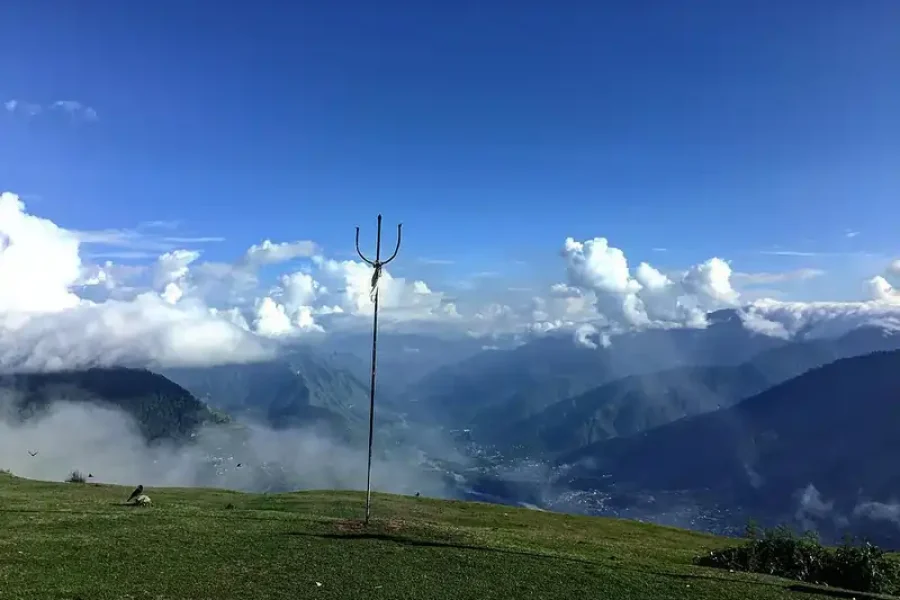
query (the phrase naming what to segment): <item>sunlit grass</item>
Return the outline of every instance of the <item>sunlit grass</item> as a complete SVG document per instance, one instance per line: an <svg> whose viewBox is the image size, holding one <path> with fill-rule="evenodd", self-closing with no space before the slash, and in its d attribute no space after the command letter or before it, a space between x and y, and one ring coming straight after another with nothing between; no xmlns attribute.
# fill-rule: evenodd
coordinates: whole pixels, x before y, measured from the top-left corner
<svg viewBox="0 0 900 600"><path fill-rule="evenodd" d="M244 600L254 598L394 598L415 599L556 598L675 599L823 598L813 594L788 591L793 582L762 576L693 567L692 557L729 542L709 535L626 521L572 516L490 505L375 494L373 523L367 528L361 524L364 495L350 492L311 492L264 495L201 489L146 489L153 507L134 507L123 504L132 488L102 485L35 482L0 474L0 599L83 599L87 600L205 598Z"/></svg>

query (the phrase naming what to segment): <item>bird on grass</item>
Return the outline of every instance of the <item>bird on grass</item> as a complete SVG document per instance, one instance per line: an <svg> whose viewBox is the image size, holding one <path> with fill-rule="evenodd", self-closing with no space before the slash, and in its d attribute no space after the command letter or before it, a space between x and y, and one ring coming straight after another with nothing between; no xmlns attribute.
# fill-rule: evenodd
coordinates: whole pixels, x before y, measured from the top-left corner
<svg viewBox="0 0 900 600"><path fill-rule="evenodd" d="M138 485L132 493L126 502L130 502L135 499L142 494L144 489L142 485Z"/></svg>

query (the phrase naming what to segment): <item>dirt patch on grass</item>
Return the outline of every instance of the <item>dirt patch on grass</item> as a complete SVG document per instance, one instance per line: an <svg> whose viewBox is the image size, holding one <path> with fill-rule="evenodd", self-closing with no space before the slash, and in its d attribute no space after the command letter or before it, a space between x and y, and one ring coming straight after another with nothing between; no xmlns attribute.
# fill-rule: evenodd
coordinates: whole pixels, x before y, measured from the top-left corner
<svg viewBox="0 0 900 600"><path fill-rule="evenodd" d="M400 533L412 529L406 521L402 519L393 518L385 519L371 520L367 526L363 520L357 519L349 519L336 521L335 528L339 533L360 533L376 531L388 533Z"/></svg>

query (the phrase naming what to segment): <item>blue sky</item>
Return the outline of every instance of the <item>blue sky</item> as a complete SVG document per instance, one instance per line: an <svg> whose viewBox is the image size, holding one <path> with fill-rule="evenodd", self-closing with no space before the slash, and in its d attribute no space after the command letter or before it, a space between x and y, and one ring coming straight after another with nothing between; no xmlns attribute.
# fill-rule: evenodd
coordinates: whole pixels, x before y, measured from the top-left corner
<svg viewBox="0 0 900 600"><path fill-rule="evenodd" d="M31 211L73 229L123 228L149 221L179 221L178 235L224 237L225 242L202 245L208 259L232 259L259 240L315 239L331 253L351 252L354 225L372 241L375 213L384 212L387 226L403 220L405 243L396 267L411 274L455 278L481 271L501 271L513 277L561 278L557 251L566 237L606 236L635 263L646 259L661 268L681 268L715 255L734 261L735 270L774 272L804 267L826 269L830 275L809 283L802 294L842 299L857 296L857 279L875 274L897 250L896 230L900 204L900 2L888 0L849 1L572 3L522 2L111 2L10 1L0 8L4 47L0 55L0 101L16 99L46 106L57 100L75 100L95 110L98 119L71 118L59 111L29 117L21 111L0 111L0 188L23 194ZM420 259L451 259L455 265L427 266ZM805 254L801 256L762 254L763 249Z"/></svg>

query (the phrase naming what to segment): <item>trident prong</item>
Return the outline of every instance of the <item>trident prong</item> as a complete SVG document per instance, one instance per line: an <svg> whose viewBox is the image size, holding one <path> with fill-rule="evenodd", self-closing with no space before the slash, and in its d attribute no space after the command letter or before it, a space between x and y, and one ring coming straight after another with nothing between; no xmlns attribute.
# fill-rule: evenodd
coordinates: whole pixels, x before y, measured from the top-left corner
<svg viewBox="0 0 900 600"><path fill-rule="evenodd" d="M394 260L398 253L401 244L402 234L402 223L398 224L397 243L393 254L385 261L380 260L382 215L378 214L377 220L376 256L374 261L367 258L361 251L359 244L360 227L356 227L356 250L361 259L374 269L372 279L372 299L374 304L370 393L370 404L368 450L365 523L369 524L371 501L371 474L373 447L375 398L377 346L378 318L378 283L382 268L387 264Z"/></svg>
<svg viewBox="0 0 900 600"><path fill-rule="evenodd" d="M377 230L376 257L375 261L368 259L361 251L359 243L360 228L357 225L356 230L355 244L357 253L364 262L375 268L382 267L395 259L399 251L402 238L402 222L397 225L397 241L395 249L392 255L386 261L380 261L380 249L381 231L382 215L377 215Z"/></svg>

